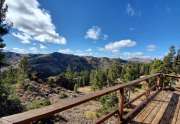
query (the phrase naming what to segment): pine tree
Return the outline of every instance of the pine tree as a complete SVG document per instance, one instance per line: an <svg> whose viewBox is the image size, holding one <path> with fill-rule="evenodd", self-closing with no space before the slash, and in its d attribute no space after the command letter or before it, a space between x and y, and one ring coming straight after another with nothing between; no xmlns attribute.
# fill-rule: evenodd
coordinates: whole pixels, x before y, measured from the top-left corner
<svg viewBox="0 0 180 124"><path fill-rule="evenodd" d="M160 60L156 60L156 59L152 62L150 70L150 74L154 74L160 72L162 72L163 66L163 62Z"/></svg>
<svg viewBox="0 0 180 124"><path fill-rule="evenodd" d="M169 50L169 51L168 55L164 57L163 62L164 65L163 70L164 73L173 73L174 71L173 64L174 66L174 60L176 52L175 51L175 47L173 46L171 46Z"/></svg>
<svg viewBox="0 0 180 124"><path fill-rule="evenodd" d="M117 63L113 63L110 69L109 68L107 74L108 82L112 83L109 85L113 85L115 80L121 77L122 67L122 66Z"/></svg>
<svg viewBox="0 0 180 124"><path fill-rule="evenodd" d="M180 48L177 52L177 54L175 58L174 65L174 69L177 74L180 74Z"/></svg>
<svg viewBox="0 0 180 124"><path fill-rule="evenodd" d="M0 0L0 117L7 115L14 114L22 111L23 108L22 107L19 99L14 96L10 91L11 91L11 88L3 84L2 83L2 78L1 69L4 63L4 58L3 49L5 46L5 44L3 42L3 36L7 34L8 33L11 26L11 24L7 23L6 18L6 14L8 7L8 6L4 4L5 2L5 0Z"/></svg>
<svg viewBox="0 0 180 124"><path fill-rule="evenodd" d="M23 57L20 62L18 68L18 80L17 78L18 83L23 84L24 80L28 78L28 67L29 69L28 61L27 57Z"/></svg>
<svg viewBox="0 0 180 124"><path fill-rule="evenodd" d="M4 46L5 48L5 44L3 42L3 36L7 34L8 33L11 26L11 24L9 24L6 20L6 14L8 7L8 6L4 4L5 2L5 0L0 0L0 79L2 78L1 75L1 69L4 63L4 56L3 51L2 53Z"/></svg>
<svg viewBox="0 0 180 124"><path fill-rule="evenodd" d="M101 70L93 70L90 75L90 82L93 90L101 89L108 84L105 82L107 81L107 77L105 73L106 72L104 72Z"/></svg>

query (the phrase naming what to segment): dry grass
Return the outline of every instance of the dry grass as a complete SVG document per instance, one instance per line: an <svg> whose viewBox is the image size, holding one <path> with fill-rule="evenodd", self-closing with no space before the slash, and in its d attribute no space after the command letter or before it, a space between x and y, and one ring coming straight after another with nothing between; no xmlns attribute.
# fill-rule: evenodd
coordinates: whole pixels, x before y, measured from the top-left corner
<svg viewBox="0 0 180 124"><path fill-rule="evenodd" d="M86 93L85 94L93 92L91 89L91 86L84 86L86 87L82 87L78 88L78 91L82 93Z"/></svg>

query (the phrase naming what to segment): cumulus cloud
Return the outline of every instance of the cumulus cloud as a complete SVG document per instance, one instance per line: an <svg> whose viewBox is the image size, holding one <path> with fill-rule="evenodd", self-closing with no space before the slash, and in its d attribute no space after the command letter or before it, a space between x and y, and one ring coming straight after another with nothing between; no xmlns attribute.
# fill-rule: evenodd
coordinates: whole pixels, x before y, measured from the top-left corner
<svg viewBox="0 0 180 124"><path fill-rule="evenodd" d="M118 49L125 48L132 47L136 45L136 41L130 40L131 39L127 39L123 40L112 42L108 44L105 45L104 49L108 51L117 52L120 50Z"/></svg>
<svg viewBox="0 0 180 124"><path fill-rule="evenodd" d="M128 3L126 9L127 14L130 16L134 16L135 14L135 10L130 3Z"/></svg>
<svg viewBox="0 0 180 124"><path fill-rule="evenodd" d="M105 40L108 38L108 35L102 33L101 28L97 26L93 26L87 30L85 37L87 39L98 40L102 39Z"/></svg>
<svg viewBox="0 0 180 124"><path fill-rule="evenodd" d="M156 50L156 45L152 44L147 46L147 51L151 51L151 52Z"/></svg>
<svg viewBox="0 0 180 124"><path fill-rule="evenodd" d="M21 42L25 44L29 44L31 39L32 39L30 35L28 35L25 33L12 33L12 35L20 39Z"/></svg>
<svg viewBox="0 0 180 124"><path fill-rule="evenodd" d="M29 43L34 40L45 43L65 44L66 44L66 38L62 36L61 36L56 32L56 28L52 21L51 15L44 9L40 8L40 5L38 1L36 0L6 0L6 2L9 8L8 7L7 19L13 22L14 29L16 29L16 33L13 33L13 37L14 36L20 39L22 43Z"/></svg>

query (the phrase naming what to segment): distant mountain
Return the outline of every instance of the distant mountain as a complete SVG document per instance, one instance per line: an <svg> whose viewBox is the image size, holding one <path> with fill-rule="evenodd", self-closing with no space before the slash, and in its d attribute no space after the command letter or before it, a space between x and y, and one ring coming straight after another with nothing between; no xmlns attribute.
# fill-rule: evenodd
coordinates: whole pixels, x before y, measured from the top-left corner
<svg viewBox="0 0 180 124"><path fill-rule="evenodd" d="M5 55L6 55L6 59L9 64L16 64L23 56L27 56L28 58L28 60L31 66L31 71L35 71L38 72L39 76L45 78L49 76L53 76L61 73L67 70L67 68L71 69L73 71L89 70L98 68L105 69L109 67L114 63L112 62L118 62L116 63L123 64L127 62L127 61L120 59L112 59L104 57L100 57L84 56L79 56L68 54L64 54L56 52L49 54L21 54L10 52L6 52Z"/></svg>
<svg viewBox="0 0 180 124"><path fill-rule="evenodd" d="M25 55L12 52L5 52L5 57L6 63L12 65L18 63L19 59L20 61L22 57L25 56Z"/></svg>
<svg viewBox="0 0 180 124"><path fill-rule="evenodd" d="M149 58L135 58L137 57L128 59L128 61L133 62L148 63L149 63L153 60Z"/></svg>

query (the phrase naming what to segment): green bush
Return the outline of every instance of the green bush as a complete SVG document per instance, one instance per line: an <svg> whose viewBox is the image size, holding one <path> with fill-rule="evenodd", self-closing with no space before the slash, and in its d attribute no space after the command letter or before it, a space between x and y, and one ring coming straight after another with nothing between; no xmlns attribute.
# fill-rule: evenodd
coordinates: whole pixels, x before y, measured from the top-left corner
<svg viewBox="0 0 180 124"><path fill-rule="evenodd" d="M27 104L26 107L27 110L40 108L44 106L50 105L51 104L49 100L48 99L45 99L41 100L34 100L30 103Z"/></svg>
<svg viewBox="0 0 180 124"><path fill-rule="evenodd" d="M100 110L100 113L107 113L115 109L116 107L117 109L118 103L117 105L118 101L118 97L114 94L109 94L111 95L102 96L100 99L100 100L102 107Z"/></svg>
<svg viewBox="0 0 180 124"><path fill-rule="evenodd" d="M0 117L9 115L21 112L23 111L23 106L22 106L20 101L18 97L11 92L12 91L10 87L3 85L0 82Z"/></svg>

